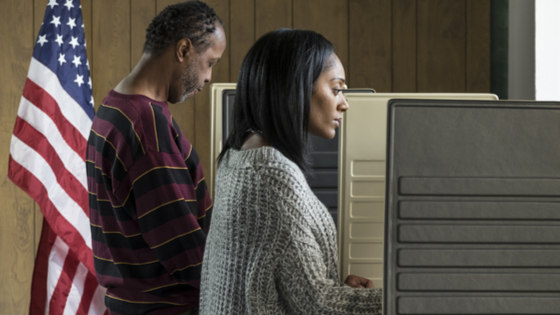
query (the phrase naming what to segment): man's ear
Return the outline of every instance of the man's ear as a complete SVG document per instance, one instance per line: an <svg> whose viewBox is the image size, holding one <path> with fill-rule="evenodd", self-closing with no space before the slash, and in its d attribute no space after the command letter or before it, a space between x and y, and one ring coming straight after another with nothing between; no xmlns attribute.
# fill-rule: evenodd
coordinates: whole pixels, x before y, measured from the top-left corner
<svg viewBox="0 0 560 315"><path fill-rule="evenodd" d="M194 50L192 48L192 42L187 38L183 38L176 43L176 57L181 64L184 60L188 62L191 57L192 59L192 54Z"/></svg>

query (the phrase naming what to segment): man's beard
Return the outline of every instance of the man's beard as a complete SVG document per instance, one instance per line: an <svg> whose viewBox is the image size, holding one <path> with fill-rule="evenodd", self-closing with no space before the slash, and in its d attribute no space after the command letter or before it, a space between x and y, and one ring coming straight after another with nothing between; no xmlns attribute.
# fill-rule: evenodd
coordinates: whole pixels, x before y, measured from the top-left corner
<svg viewBox="0 0 560 315"><path fill-rule="evenodd" d="M183 93L178 103L185 101L191 93L198 89L198 74L196 70L196 66L199 58L195 58L187 66L181 77L181 83Z"/></svg>

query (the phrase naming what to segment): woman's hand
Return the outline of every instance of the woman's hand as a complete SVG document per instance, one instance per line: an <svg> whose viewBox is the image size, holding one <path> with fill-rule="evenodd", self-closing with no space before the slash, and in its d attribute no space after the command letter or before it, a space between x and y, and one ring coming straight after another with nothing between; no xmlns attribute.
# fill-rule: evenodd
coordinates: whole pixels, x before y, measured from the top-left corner
<svg viewBox="0 0 560 315"><path fill-rule="evenodd" d="M372 281L368 279L361 277L353 275L349 275L345 281L344 283L353 288L372 288L374 287Z"/></svg>

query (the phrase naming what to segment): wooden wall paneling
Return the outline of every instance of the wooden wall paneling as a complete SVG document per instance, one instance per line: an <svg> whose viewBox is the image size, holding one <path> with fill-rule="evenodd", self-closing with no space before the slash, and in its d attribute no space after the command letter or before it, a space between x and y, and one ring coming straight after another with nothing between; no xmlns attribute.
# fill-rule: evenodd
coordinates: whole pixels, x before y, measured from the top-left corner
<svg viewBox="0 0 560 315"><path fill-rule="evenodd" d="M80 0L82 11L83 20L86 43L86 51L90 67L90 76L92 80L92 88L93 86L93 74L91 70L93 66L93 38L92 9L92 0Z"/></svg>
<svg viewBox="0 0 560 315"><path fill-rule="evenodd" d="M195 98L195 140L196 144L195 148L202 162L204 174L210 174L210 132L211 128L210 105L210 88L208 83L205 87ZM230 57L227 46L220 61L213 67L212 76L212 82L228 82L230 75L229 71L230 67ZM206 0L205 2L214 9L217 14L226 26L226 37L227 35L227 25L229 25L229 16L230 0Z"/></svg>
<svg viewBox="0 0 560 315"><path fill-rule="evenodd" d="M325 36L328 40L332 42L335 48L335 52L341 61L346 71L346 75L348 75L348 47L349 43L348 32L348 0L311 0L307 1L294 1L293 6L293 25L294 29L306 29L315 31Z"/></svg>
<svg viewBox="0 0 560 315"><path fill-rule="evenodd" d="M392 17L393 17L392 26L392 92L417 92L417 66L416 61L417 39L416 0L393 0Z"/></svg>
<svg viewBox="0 0 560 315"><path fill-rule="evenodd" d="M19 0L17 1L0 1L0 10L0 41L4 47L0 51L0 97L4 102L0 109L0 144L3 154L0 158L0 198L3 204L2 215L0 222L0 250L2 257L0 264L0 308L2 314L26 314L29 309L30 296L29 292L34 262L34 209L33 200L7 178L8 165L9 161L8 154L15 121L36 40L35 33L39 26L34 25L34 0Z"/></svg>
<svg viewBox="0 0 560 315"><path fill-rule="evenodd" d="M293 28L292 19L292 0L259 0L255 2L255 28L256 40L266 33L279 28Z"/></svg>
<svg viewBox="0 0 560 315"><path fill-rule="evenodd" d="M188 99L182 103L174 104L170 104L169 108L171 113L173 117L177 122L182 131L185 136L191 143L196 149L195 136L195 103L194 99ZM154 17L158 14L164 9L168 6L185 1L183 0L157 0L156 5L156 12L153 17ZM145 37L145 30L149 24L149 21L143 31ZM143 46L144 41L142 41Z"/></svg>
<svg viewBox="0 0 560 315"><path fill-rule="evenodd" d="M146 30L152 20L156 15L156 0L130 0L131 8L131 48L130 69L133 69L141 58L146 34Z"/></svg>
<svg viewBox="0 0 560 315"><path fill-rule="evenodd" d="M349 7L349 68L347 76L350 88L373 88L379 92L391 92L392 86L392 71L391 30L392 24L391 11L391 0L350 0Z"/></svg>
<svg viewBox="0 0 560 315"><path fill-rule="evenodd" d="M43 21L48 1L44 0L32 0L33 6L32 12L33 16L32 26L33 28L33 39L36 40Z"/></svg>
<svg viewBox="0 0 560 315"><path fill-rule="evenodd" d="M239 72L243 59L255 41L255 0L234 0L230 2L230 21L229 25L226 25L226 32L228 35L228 43L230 59L230 73L229 82L237 82Z"/></svg>
<svg viewBox="0 0 560 315"><path fill-rule="evenodd" d="M466 24L466 92L490 93L490 65L491 21L490 17L491 13L491 0L471 0L467 1Z"/></svg>
<svg viewBox="0 0 560 315"><path fill-rule="evenodd" d="M418 92L465 92L466 74L465 66L466 50L466 25L465 21L466 11L466 0L449 1L445 0L431 0L429 1L418 1L418 52L417 56L418 76Z"/></svg>
<svg viewBox="0 0 560 315"><path fill-rule="evenodd" d="M42 0L33 0L33 40L36 40L39 32L42 25L48 1ZM34 253L36 253L40 239L42 228L43 216L40 207L33 201L34 225L34 238L33 243ZM31 55L29 57L31 60Z"/></svg>
<svg viewBox="0 0 560 315"><path fill-rule="evenodd" d="M93 67L90 67L92 73L93 87L93 92L96 108L98 108L106 94L118 84L130 71L130 1L98 0L92 1L93 7L93 35L92 40L93 48L92 52L93 56Z"/></svg>

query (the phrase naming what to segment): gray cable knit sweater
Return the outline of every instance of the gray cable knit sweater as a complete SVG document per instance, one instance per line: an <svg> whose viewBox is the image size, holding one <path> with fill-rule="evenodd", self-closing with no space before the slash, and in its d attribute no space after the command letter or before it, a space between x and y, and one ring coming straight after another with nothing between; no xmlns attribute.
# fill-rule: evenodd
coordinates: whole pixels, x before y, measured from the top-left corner
<svg viewBox="0 0 560 315"><path fill-rule="evenodd" d="M230 150L220 164L217 176L212 222L207 240L202 269L200 315L236 314L380 314L382 289L358 289L349 287L339 281L336 230L331 217L326 208L311 191L300 169L273 147L265 147L257 149L238 151Z"/></svg>

